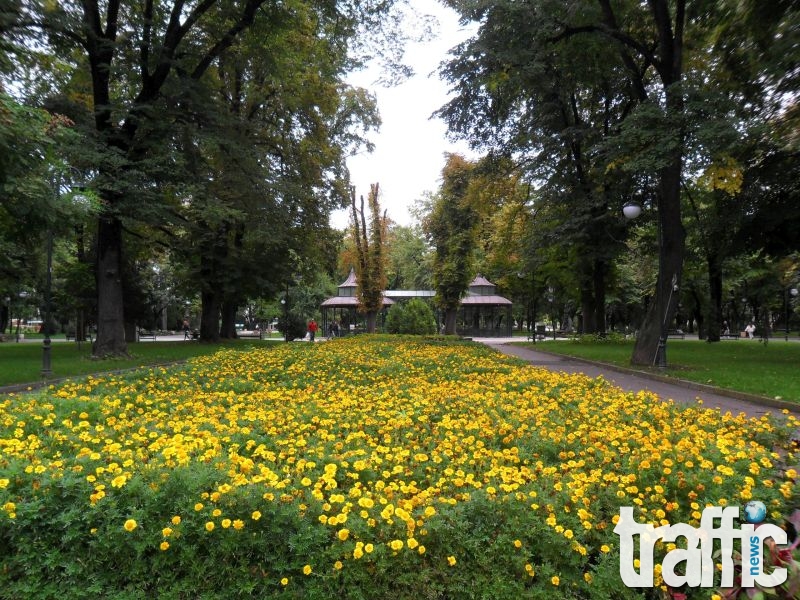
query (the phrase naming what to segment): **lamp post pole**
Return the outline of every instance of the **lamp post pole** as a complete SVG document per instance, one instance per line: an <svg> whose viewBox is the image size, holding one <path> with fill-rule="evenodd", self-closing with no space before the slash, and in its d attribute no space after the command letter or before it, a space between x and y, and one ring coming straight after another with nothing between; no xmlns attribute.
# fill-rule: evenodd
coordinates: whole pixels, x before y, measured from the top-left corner
<svg viewBox="0 0 800 600"><path fill-rule="evenodd" d="M784 297L784 306L785 328L785 341L789 342L788 341L789 337L789 316L790 296L795 297L799 294L798 289L786 287Z"/></svg>
<svg viewBox="0 0 800 600"><path fill-rule="evenodd" d="M661 213L658 210L658 272L656 293L657 309L657 316L659 320L659 337L657 349L653 364L662 370L667 367L666 347L667 337L667 319L672 293L677 291L677 278L673 276L672 281L668 283L665 279L665 251L663 237L663 225ZM632 220L638 217L642 211L641 205L631 200L623 206L623 214L627 219ZM669 293L667 297L667 285L670 285Z"/></svg>
<svg viewBox="0 0 800 600"><path fill-rule="evenodd" d="M53 238L52 229L48 226L47 249L47 256L45 296L44 334L41 377L45 379L49 378L52 374L51 365L51 340L50 336L51 302L52 268Z"/></svg>
<svg viewBox="0 0 800 600"><path fill-rule="evenodd" d="M42 349L42 364L41 375L44 380L52 376L51 361L51 346L50 329L51 307L52 271L53 237L52 226L48 220L47 228L46 269L45 298L45 312L43 324L44 333L44 337ZM54 198L54 206L58 207L60 200L60 194L61 178L59 173L55 172L51 181Z"/></svg>
<svg viewBox="0 0 800 600"><path fill-rule="evenodd" d="M21 307L19 314L17 315L16 336L16 342L19 343L20 341L20 328L22 317L23 311ZM26 300L28 296L28 292L23 290L23 291L19 292L19 297L24 305Z"/></svg>
<svg viewBox="0 0 800 600"><path fill-rule="evenodd" d="M288 285L287 290L286 297L282 298L280 301L283 308L284 317L284 321L283 325L284 329L284 334L285 342L289 342L289 334L288 311Z"/></svg>
<svg viewBox="0 0 800 600"><path fill-rule="evenodd" d="M657 303L660 322L659 337L655 363L659 369L666 369L667 365L666 347L667 339L667 317L669 309L669 300L665 301L666 290L665 271L664 262L665 264L663 233L663 223L660 209L658 212L658 246L659 255L657 292L658 294ZM670 289L670 299L672 291Z"/></svg>

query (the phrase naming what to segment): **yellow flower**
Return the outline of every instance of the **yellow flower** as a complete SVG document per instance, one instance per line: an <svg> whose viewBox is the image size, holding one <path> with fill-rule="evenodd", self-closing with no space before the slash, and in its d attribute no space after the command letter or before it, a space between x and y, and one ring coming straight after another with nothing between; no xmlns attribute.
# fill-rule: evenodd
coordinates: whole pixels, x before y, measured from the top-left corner
<svg viewBox="0 0 800 600"><path fill-rule="evenodd" d="M424 545L419 545L417 549L418 553L421 555L423 555L426 551L426 549Z"/></svg>
<svg viewBox="0 0 800 600"><path fill-rule="evenodd" d="M170 547L170 544L166 541L162 541L159 547L160 547L160 550L165 551Z"/></svg>
<svg viewBox="0 0 800 600"><path fill-rule="evenodd" d="M205 506L201 503L199 502L194 505L194 510L197 511L201 511L204 507Z"/></svg>
<svg viewBox="0 0 800 600"><path fill-rule="evenodd" d="M221 521L221 523L222 527L226 529L230 527L232 523L232 522L230 519L226 518Z"/></svg>
<svg viewBox="0 0 800 600"><path fill-rule="evenodd" d="M205 527L206 531L210 532L214 530L215 526L214 522L212 521L208 521L207 523L206 521Z"/></svg>
<svg viewBox="0 0 800 600"><path fill-rule="evenodd" d="M166 527L162 529L162 533L163 537L168 537L172 534L173 530L171 528L167 527Z"/></svg>
<svg viewBox="0 0 800 600"><path fill-rule="evenodd" d="M289 581L289 579L285 577L280 580L281 585L284 586L288 585Z"/></svg>
<svg viewBox="0 0 800 600"><path fill-rule="evenodd" d="M518 549L522 547L522 543L519 539L515 539L513 543L514 547Z"/></svg>
<svg viewBox="0 0 800 600"><path fill-rule="evenodd" d="M334 564L334 569L336 570L340 570L343 568L343 564L341 561L337 560Z"/></svg>
<svg viewBox="0 0 800 600"><path fill-rule="evenodd" d="M364 551L369 554L370 553L372 553L374 549L374 545L372 543L368 543L364 545Z"/></svg>
<svg viewBox="0 0 800 600"><path fill-rule="evenodd" d="M406 545L407 545L409 549L414 549L418 546L418 542L415 538L411 537L406 541Z"/></svg>
<svg viewBox="0 0 800 600"><path fill-rule="evenodd" d="M457 561L455 557L455 556L450 555L452 556L448 556L447 559L449 566L451 566L451 567L456 565Z"/></svg>
<svg viewBox="0 0 800 600"><path fill-rule="evenodd" d="M402 540L395 539L389 543L389 545L393 551L398 551L403 548L404 544Z"/></svg>
<svg viewBox="0 0 800 600"><path fill-rule="evenodd" d="M530 563L526 563L525 568L525 569L527 573L530 577L534 577L535 573L534 568Z"/></svg>
<svg viewBox="0 0 800 600"><path fill-rule="evenodd" d="M554 576L551 578L551 582L554 586L558 586L560 583L560 579L558 576Z"/></svg>
<svg viewBox="0 0 800 600"><path fill-rule="evenodd" d="M244 523L241 519L237 519L233 521L233 526L235 530L240 530L244 527Z"/></svg>
<svg viewBox="0 0 800 600"><path fill-rule="evenodd" d="M303 574L307 576L311 574L312 572L312 568L310 565L306 564L303 568Z"/></svg>
<svg viewBox="0 0 800 600"><path fill-rule="evenodd" d="M344 528L338 531L337 536L339 540L344 541L348 539L350 533L348 529Z"/></svg>
<svg viewBox="0 0 800 600"><path fill-rule="evenodd" d="M178 525L181 523L181 517L177 515L174 515L171 520L172 524L177 526Z"/></svg>
<svg viewBox="0 0 800 600"><path fill-rule="evenodd" d="M251 515L252 520L257 521L262 517L260 516L262 516L260 512L256 510L257 511L253 511L253 513Z"/></svg>
<svg viewBox="0 0 800 600"><path fill-rule="evenodd" d="M125 521L124 525L124 529L129 532L132 532L137 526L137 522L133 519L129 519Z"/></svg>

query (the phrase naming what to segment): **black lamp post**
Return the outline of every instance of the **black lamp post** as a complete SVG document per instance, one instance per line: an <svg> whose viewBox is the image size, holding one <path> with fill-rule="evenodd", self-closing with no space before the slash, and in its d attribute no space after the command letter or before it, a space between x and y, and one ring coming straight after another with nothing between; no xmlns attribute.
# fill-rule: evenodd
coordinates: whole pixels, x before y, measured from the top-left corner
<svg viewBox="0 0 800 600"><path fill-rule="evenodd" d="M5 301L7 308L8 320L9 336L13 330L13 324L11 302L11 297L6 295ZM5 334L5 328L2 329L4 330L0 332L0 336Z"/></svg>
<svg viewBox="0 0 800 600"><path fill-rule="evenodd" d="M51 362L51 343L50 332L51 310L52 275L53 235L53 225L48 220L47 231L47 246L46 250L47 254L45 296L45 312L43 325L44 333L41 376L46 379L52 375ZM62 173L56 170L53 174L51 182L55 209L59 210L61 199L61 188L63 181ZM78 180L82 179L80 174L76 169L72 168L70 169ZM82 183L77 186L82 188ZM76 338L78 333L76 330Z"/></svg>
<svg viewBox="0 0 800 600"><path fill-rule="evenodd" d="M289 333L288 312L289 308L287 298L288 300L288 287L286 297L281 298L280 302L283 308L284 320L283 326L284 328L284 337L286 342L290 341L289 340Z"/></svg>
<svg viewBox="0 0 800 600"><path fill-rule="evenodd" d="M16 337L16 342L19 343L20 341L20 328L22 317L23 310L24 306L20 310L17 316ZM28 295L28 291L21 291L18 295L21 300L21 304L24 305Z"/></svg>
<svg viewBox="0 0 800 600"><path fill-rule="evenodd" d="M665 268L665 250L663 240L663 227L660 210L658 213L658 259L657 296L657 315L659 319L659 339L654 364L664 370L667 366L666 346L667 340L667 318L669 305L673 292L677 291L677 277L673 276L672 281L668 284L665 280L664 274ZM623 208L623 214L629 220L637 218L642 213L642 207L637 203L628 201ZM671 285L669 292L669 300L664 304L665 285Z"/></svg>
<svg viewBox="0 0 800 600"><path fill-rule="evenodd" d="M785 341L789 342L788 341L789 337L789 316L790 296L793 298L797 297L799 292L797 288L791 288L787 287L785 290L784 299L784 306L785 328Z"/></svg>
<svg viewBox="0 0 800 600"><path fill-rule="evenodd" d="M47 379L52 375L51 362L51 347L50 328L51 306L52 268L53 238L53 233L52 226L48 221L47 230L47 246L45 298L45 310L43 326L44 330L44 337L42 351L42 364L41 375L43 379ZM55 172L51 181L54 197L55 206L58 207L60 200L61 177L60 173Z"/></svg>
<svg viewBox="0 0 800 600"><path fill-rule="evenodd" d="M46 275L45 298L45 310L43 327L44 333L41 376L45 379L49 378L52 374L51 365L51 340L50 336L51 302L52 268L53 238L52 228L48 226L47 241L47 254Z"/></svg>

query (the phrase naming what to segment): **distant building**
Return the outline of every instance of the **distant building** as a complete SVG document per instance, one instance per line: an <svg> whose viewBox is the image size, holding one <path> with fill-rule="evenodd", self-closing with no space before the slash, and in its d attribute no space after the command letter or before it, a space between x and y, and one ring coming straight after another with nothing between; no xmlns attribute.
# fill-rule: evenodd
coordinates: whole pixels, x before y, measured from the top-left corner
<svg viewBox="0 0 800 600"><path fill-rule="evenodd" d="M457 319L457 333L462 336L479 337L510 337L512 333L512 301L496 294L496 286L479 274L470 284L466 295L462 300ZM326 299L322 304L322 330L326 336L330 335L333 324L337 322L340 335L363 332L365 328L364 316L358 312L357 279L352 268L349 276L338 288L337 296ZM378 317L378 328L382 329L388 308L397 302L403 302L415 297L431 302L435 299L435 290L388 290L383 292L383 309ZM435 309L438 324L442 324L441 316Z"/></svg>

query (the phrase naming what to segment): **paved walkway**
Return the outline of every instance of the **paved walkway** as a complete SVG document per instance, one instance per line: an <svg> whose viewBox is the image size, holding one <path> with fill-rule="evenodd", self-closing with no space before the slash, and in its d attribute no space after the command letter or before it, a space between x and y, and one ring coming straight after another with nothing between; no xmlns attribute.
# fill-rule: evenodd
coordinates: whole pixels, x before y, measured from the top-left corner
<svg viewBox="0 0 800 600"><path fill-rule="evenodd" d="M624 390L637 392L643 390L654 392L661 398L694 405L698 398L702 399L704 406L735 414L744 413L752 417L759 417L765 414L782 415L781 411L785 408L800 418L800 407L793 405L731 392L680 380L663 381L660 377L644 372L607 365L601 365L580 359L552 354L541 350L510 344L513 339L481 338L474 338L474 341L483 343L502 353L520 358L536 366L559 372L582 373L590 377L602 376L607 380Z"/></svg>

